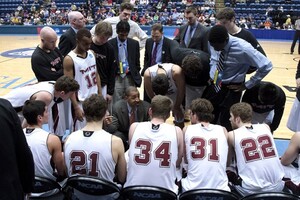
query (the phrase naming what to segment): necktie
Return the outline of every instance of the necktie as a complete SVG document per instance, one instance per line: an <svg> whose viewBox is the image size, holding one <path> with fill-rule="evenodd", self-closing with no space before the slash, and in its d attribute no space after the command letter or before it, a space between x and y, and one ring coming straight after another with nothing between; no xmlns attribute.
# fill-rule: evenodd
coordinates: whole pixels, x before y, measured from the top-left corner
<svg viewBox="0 0 300 200"><path fill-rule="evenodd" d="M151 66L155 65L156 63L156 59L157 53L158 43L155 42L154 45L154 49L152 53L151 62Z"/></svg>
<svg viewBox="0 0 300 200"><path fill-rule="evenodd" d="M217 93L221 90L222 76L222 72L224 68L224 56L225 52L223 49L220 54L219 59L217 66L217 69L214 76L214 84L215 84L214 86L215 90Z"/></svg>
<svg viewBox="0 0 300 200"><path fill-rule="evenodd" d="M129 117L130 123L130 125L135 122L135 110L136 109L132 108L130 114L130 119Z"/></svg>
<svg viewBox="0 0 300 200"><path fill-rule="evenodd" d="M189 26L189 30L186 34L186 38L185 43L186 41L186 47L188 47L192 37L193 27L191 26Z"/></svg>
<svg viewBox="0 0 300 200"><path fill-rule="evenodd" d="M126 45L124 43L120 43L122 44L119 44L119 65L120 75L123 79L125 76L127 72L128 74L128 67L126 52Z"/></svg>

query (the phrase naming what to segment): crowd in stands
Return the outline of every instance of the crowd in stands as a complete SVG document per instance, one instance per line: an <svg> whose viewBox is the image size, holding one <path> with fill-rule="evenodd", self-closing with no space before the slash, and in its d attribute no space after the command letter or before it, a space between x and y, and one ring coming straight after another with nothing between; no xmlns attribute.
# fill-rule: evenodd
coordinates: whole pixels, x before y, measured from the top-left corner
<svg viewBox="0 0 300 200"><path fill-rule="evenodd" d="M15 8L13 12L1 12L0 21L0 25L63 25L68 24L67 15L70 11L76 10L81 12L87 20L88 25L92 25L96 24L100 21L113 16L118 16L120 2L116 1L97 1L89 0L82 2L73 2L63 1L66 3L56 3L55 0L34 0L31 2L27 0L22 0L19 5ZM198 12L198 19L204 26L213 26L216 22L215 13L215 2L212 0L207 0L203 2L192 0L184 0L175 2L166 0L155 0L151 1L145 0L130 1L135 5L135 10L132 14L131 19L142 25L151 25L158 22L164 25L181 25L187 22L184 16L184 9L191 4L196 5ZM283 6L276 7L266 3L258 2L254 3L249 1L243 2L233 2L225 2L225 6L234 8L237 14L236 23L240 26L249 29L263 29L293 29L293 25L297 17L296 9L291 6L283 8ZM260 5L265 8L255 9L255 5ZM252 8L257 10L249 12Z"/></svg>

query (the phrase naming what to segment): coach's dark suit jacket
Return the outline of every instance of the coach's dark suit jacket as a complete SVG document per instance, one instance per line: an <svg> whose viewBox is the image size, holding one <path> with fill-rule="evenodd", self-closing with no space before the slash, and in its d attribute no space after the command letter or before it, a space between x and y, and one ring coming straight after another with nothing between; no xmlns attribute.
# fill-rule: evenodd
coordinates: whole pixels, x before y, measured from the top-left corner
<svg viewBox="0 0 300 200"><path fill-rule="evenodd" d="M127 104L127 100L123 99L122 99L118 101L113 105L112 113L113 119L111 124L107 126L106 130L111 133L115 133L117 131L122 132L127 138L130 125L129 122L129 116ZM138 122L148 121L150 119L148 114L148 110L150 106L151 105L147 102L141 100L138 107L137 108L137 116Z"/></svg>
<svg viewBox="0 0 300 200"><path fill-rule="evenodd" d="M188 24L186 24L180 27L179 30L178 34L175 36L174 40L176 40L179 44L180 47L196 49L206 52L208 52L208 34L209 28L206 27L198 23L193 35L189 44L187 47L184 41L185 34L188 28Z"/></svg>
<svg viewBox="0 0 300 200"><path fill-rule="evenodd" d="M166 37L164 37L162 47L162 63L173 63L172 61L171 50L172 48L176 48L178 45L178 43ZM142 77L147 68L151 66L151 60L152 56L153 44L154 42L152 38L148 38L146 41L144 59L144 66L141 73Z"/></svg>
<svg viewBox="0 0 300 200"><path fill-rule="evenodd" d="M71 28L69 28L66 32L61 35L59 43L59 49L63 56L65 56L72 50L76 47L76 35L75 31Z"/></svg>
<svg viewBox="0 0 300 200"><path fill-rule="evenodd" d="M140 55L139 42L133 39L129 38L127 38L127 45L128 61L130 72L131 75L137 87L139 87L141 86L142 78L140 74L140 68L141 70L140 63ZM113 46L116 59L117 63L119 63L119 57L118 46L117 37L116 37L108 41Z"/></svg>

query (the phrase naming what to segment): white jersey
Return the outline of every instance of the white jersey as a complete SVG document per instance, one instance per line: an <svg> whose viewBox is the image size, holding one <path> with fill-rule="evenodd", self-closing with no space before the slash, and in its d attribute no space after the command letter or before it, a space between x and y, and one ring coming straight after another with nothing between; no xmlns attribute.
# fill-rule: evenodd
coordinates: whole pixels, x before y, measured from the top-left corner
<svg viewBox="0 0 300 200"><path fill-rule="evenodd" d="M228 180L226 172L226 168L228 151L228 145L226 137L222 126L210 124L208 127L202 127L200 124L189 125L185 133L185 137L186 155L188 163L187 168L187 178L182 179L182 183L183 191L202 188L209 188L225 190L230 191L228 184Z"/></svg>
<svg viewBox="0 0 300 200"><path fill-rule="evenodd" d="M282 190L284 184L282 180L284 176L283 168L280 162L276 147L274 143L273 137L267 125L263 124L256 124L249 128L244 126L237 129L233 131L234 137L234 146L236 154L238 174L242 179L242 188L247 192L243 194L248 194L258 192L270 192L268 191L278 192Z"/></svg>
<svg viewBox="0 0 300 200"><path fill-rule="evenodd" d="M166 63L162 64L159 64L163 66L163 68L165 71L169 81L169 88L166 96L167 96L172 99L173 103L174 102L176 101L177 89L175 82L173 79L172 72L172 68L174 64L170 63ZM149 66L149 70L151 79L151 82L157 74L158 66L158 64L157 64L150 67Z"/></svg>
<svg viewBox="0 0 300 200"><path fill-rule="evenodd" d="M28 144L31 150L33 157L33 158L35 165L35 175L38 176L48 178L56 181L56 177L53 176L54 169L51 165L51 160L52 156L49 151L47 144L49 133L44 130L40 128L31 129L25 128L23 131L25 135Z"/></svg>
<svg viewBox="0 0 300 200"><path fill-rule="evenodd" d="M165 188L177 193L178 188L175 183L176 177L176 163L178 156L178 144L176 130L174 125L164 123L154 127L151 122L139 122L134 132L128 152L128 170L127 179L124 187L135 185L142 185L157 186Z"/></svg>
<svg viewBox="0 0 300 200"><path fill-rule="evenodd" d="M26 101L26 100L30 100L33 95L38 92L44 91L49 92L54 98L54 87L55 81L44 81L46 82L41 82L34 84L32 84L17 88L10 91L9 93L2 97L2 98L7 99L11 103L14 108L20 107L24 107L23 106Z"/></svg>
<svg viewBox="0 0 300 200"><path fill-rule="evenodd" d="M75 51L71 51L68 55L72 58L74 65L74 70L75 74L74 79L79 83L80 87L79 91L78 92L78 97L79 101L83 101L92 94L97 94L98 92L97 82L96 75L97 77L96 61L93 53L89 50L87 53L87 57L85 58L78 57L74 52Z"/></svg>
<svg viewBox="0 0 300 200"><path fill-rule="evenodd" d="M75 174L79 174L92 176L105 179L112 182L115 175L115 168L116 164L113 158L112 153L112 135L107 132L103 130L91 132L92 131L85 131L79 130L71 134L66 141L64 147L64 153L68 176L71 176Z"/></svg>

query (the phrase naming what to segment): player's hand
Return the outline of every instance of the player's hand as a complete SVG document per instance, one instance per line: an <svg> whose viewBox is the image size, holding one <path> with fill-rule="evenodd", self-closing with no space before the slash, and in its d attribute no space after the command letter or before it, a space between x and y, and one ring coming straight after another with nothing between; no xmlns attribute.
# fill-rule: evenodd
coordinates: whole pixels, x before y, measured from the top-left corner
<svg viewBox="0 0 300 200"><path fill-rule="evenodd" d="M172 111L173 115L173 116L175 119L175 120L179 122L184 121L184 114L183 109L182 109L179 107L174 107Z"/></svg>
<svg viewBox="0 0 300 200"><path fill-rule="evenodd" d="M296 81L296 87L299 88L300 86L300 78L297 78Z"/></svg>
<svg viewBox="0 0 300 200"><path fill-rule="evenodd" d="M82 109L78 106L78 107L75 108L75 116L77 120L82 121L83 121L84 115L84 113Z"/></svg>

